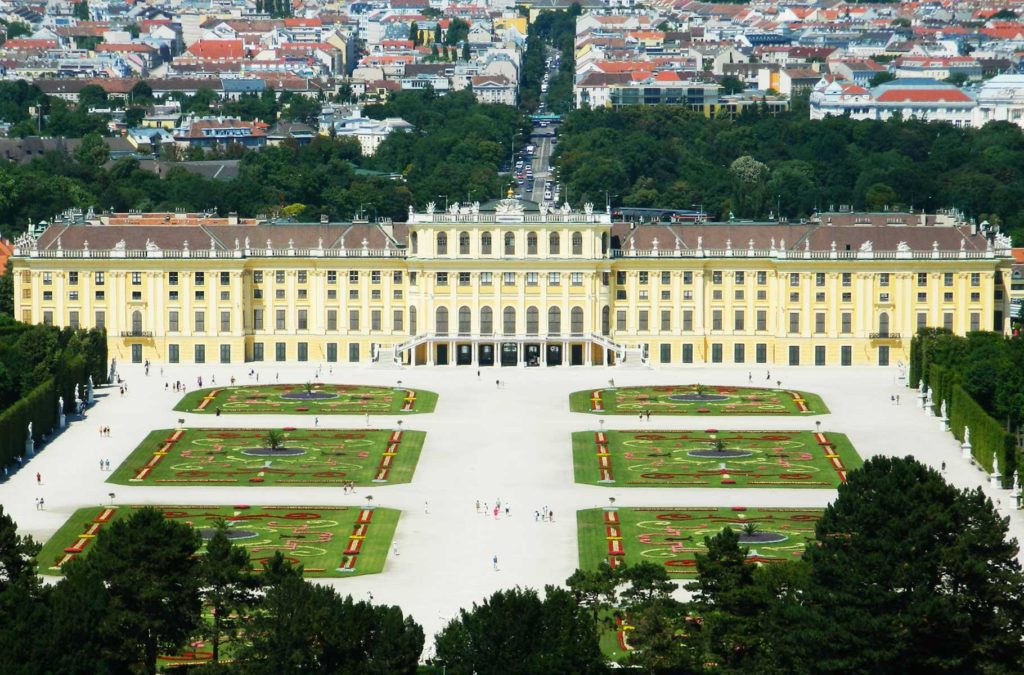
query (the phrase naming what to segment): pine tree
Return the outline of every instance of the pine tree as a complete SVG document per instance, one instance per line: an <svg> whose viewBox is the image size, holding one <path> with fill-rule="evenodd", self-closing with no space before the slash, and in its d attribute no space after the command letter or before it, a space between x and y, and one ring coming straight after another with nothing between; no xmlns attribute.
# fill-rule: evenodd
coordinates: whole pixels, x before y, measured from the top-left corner
<svg viewBox="0 0 1024 675"><path fill-rule="evenodd" d="M419 38L419 28L417 22L413 21L410 26L409 38L408 39L414 43L414 45L418 44Z"/></svg>

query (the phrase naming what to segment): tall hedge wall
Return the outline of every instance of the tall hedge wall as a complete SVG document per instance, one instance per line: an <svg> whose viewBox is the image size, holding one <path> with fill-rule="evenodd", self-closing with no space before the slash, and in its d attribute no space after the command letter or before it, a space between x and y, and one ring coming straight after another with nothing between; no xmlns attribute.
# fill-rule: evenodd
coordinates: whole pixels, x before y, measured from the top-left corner
<svg viewBox="0 0 1024 675"><path fill-rule="evenodd" d="M958 385L952 387L952 401L950 414L950 426L955 437L963 442L965 428L969 428L973 456L986 471L991 473L993 469L993 457L999 457L999 466L1004 485L1008 484L1007 477L1011 478L1016 468L1016 443L1013 434L1007 432L1003 425L986 413L964 389Z"/></svg>
<svg viewBox="0 0 1024 675"><path fill-rule="evenodd" d="M35 439L38 445L44 434L48 433L55 425L57 420L57 392L54 379L49 378L0 414L0 465L6 466L11 464L16 457L24 453L27 436L27 424L32 421Z"/></svg>

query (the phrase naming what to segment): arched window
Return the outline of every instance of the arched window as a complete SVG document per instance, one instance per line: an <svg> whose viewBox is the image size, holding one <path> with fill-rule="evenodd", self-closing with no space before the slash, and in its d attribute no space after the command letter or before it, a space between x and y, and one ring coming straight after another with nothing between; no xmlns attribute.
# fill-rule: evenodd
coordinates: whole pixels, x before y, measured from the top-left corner
<svg viewBox="0 0 1024 675"><path fill-rule="evenodd" d="M504 255L515 255L515 240L513 232L507 232L504 236Z"/></svg>
<svg viewBox="0 0 1024 675"><path fill-rule="evenodd" d="M490 255L492 252L492 236L490 232L486 232L481 235L481 253L485 255Z"/></svg>
<svg viewBox="0 0 1024 675"><path fill-rule="evenodd" d="M529 335L537 335L539 331L539 310L535 307L532 306L527 308L526 315L526 333Z"/></svg>
<svg viewBox="0 0 1024 675"><path fill-rule="evenodd" d="M463 232L459 234L459 253L462 255L468 255L470 252L470 238L468 233Z"/></svg>
<svg viewBox="0 0 1024 675"><path fill-rule="evenodd" d="M437 255L447 255L447 237L446 233L438 233L437 238Z"/></svg>
<svg viewBox="0 0 1024 675"><path fill-rule="evenodd" d="M447 335L448 331L448 310L444 307L438 307L436 311L435 328L435 332L440 335Z"/></svg>
<svg viewBox="0 0 1024 675"><path fill-rule="evenodd" d="M415 306L409 306L409 331L410 335L415 335L417 331L417 312Z"/></svg>
<svg viewBox="0 0 1024 675"><path fill-rule="evenodd" d="M584 310L580 307L572 307L570 317L571 325L571 333L575 335L581 335L584 331Z"/></svg>
<svg viewBox="0 0 1024 675"><path fill-rule="evenodd" d="M488 335L493 333L493 312L491 308L487 306L483 306L480 311L480 333L484 335Z"/></svg>
<svg viewBox="0 0 1024 675"><path fill-rule="evenodd" d="M558 255L560 251L560 238L558 232L552 232L549 236L549 255Z"/></svg>
<svg viewBox="0 0 1024 675"><path fill-rule="evenodd" d="M527 234L527 255L536 255L538 252L537 248L538 246L538 238L536 232L531 232Z"/></svg>
<svg viewBox="0 0 1024 675"><path fill-rule="evenodd" d="M516 313L514 307L508 305L503 311L503 333L506 335L514 335L516 331Z"/></svg>
<svg viewBox="0 0 1024 675"><path fill-rule="evenodd" d="M132 332L136 334L141 333L142 329L142 316L141 311L135 310L132 314Z"/></svg>
<svg viewBox="0 0 1024 675"><path fill-rule="evenodd" d="M459 334L464 335L468 334L472 332L471 323L471 309L467 306L463 306L459 308L458 317L458 330Z"/></svg>
<svg viewBox="0 0 1024 675"><path fill-rule="evenodd" d="M889 333L889 316L887 312L882 312L879 316L879 332L880 336L887 337Z"/></svg>
<svg viewBox="0 0 1024 675"><path fill-rule="evenodd" d="M606 305L602 307L601 318L601 334L607 336L610 332L610 307Z"/></svg>
<svg viewBox="0 0 1024 675"><path fill-rule="evenodd" d="M418 253L418 232L412 232L410 236L411 251L414 255Z"/></svg>
<svg viewBox="0 0 1024 675"><path fill-rule="evenodd" d="M582 255L583 241L582 234L577 232L578 233L573 233L571 240L572 252L573 255Z"/></svg>
<svg viewBox="0 0 1024 675"><path fill-rule="evenodd" d="M549 335L556 335L560 333L561 312L559 307L550 307L548 314L548 321L547 330Z"/></svg>

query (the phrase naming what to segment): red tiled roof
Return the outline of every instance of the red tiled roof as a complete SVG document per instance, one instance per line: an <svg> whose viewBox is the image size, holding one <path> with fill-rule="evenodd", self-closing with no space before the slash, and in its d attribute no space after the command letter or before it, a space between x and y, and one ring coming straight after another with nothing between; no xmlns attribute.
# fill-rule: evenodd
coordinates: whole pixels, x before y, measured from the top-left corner
<svg viewBox="0 0 1024 675"><path fill-rule="evenodd" d="M53 49L57 48L58 44L56 40L46 39L14 38L3 43L2 47L6 50L23 50L46 49Z"/></svg>
<svg viewBox="0 0 1024 675"><path fill-rule="evenodd" d="M199 40L188 48L188 52L197 58L212 59L236 59L243 58L245 54L243 44L241 40Z"/></svg>
<svg viewBox="0 0 1024 675"><path fill-rule="evenodd" d="M945 102L966 103L972 101L971 97L958 89L916 89L912 88L904 89L890 88L877 97L877 102L887 102L934 103Z"/></svg>

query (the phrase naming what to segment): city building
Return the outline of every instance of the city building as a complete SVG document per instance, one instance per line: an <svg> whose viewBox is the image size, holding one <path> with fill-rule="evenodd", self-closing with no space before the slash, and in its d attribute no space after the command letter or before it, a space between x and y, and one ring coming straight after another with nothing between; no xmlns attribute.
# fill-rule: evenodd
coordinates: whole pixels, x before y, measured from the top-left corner
<svg viewBox="0 0 1024 675"><path fill-rule="evenodd" d="M990 226L964 222L957 214L823 212L806 222L621 223L587 205L582 210L558 209L510 198L410 213L408 222L294 223L187 213L64 214L39 235L22 234L13 250L16 318L26 322L107 329L111 355L120 360L194 363L260 361L367 362L450 365L589 365L623 363L684 364L692 363L834 365L907 363L911 335L924 326L945 327L959 334L977 330L1010 331L1011 252L1009 239Z"/></svg>

